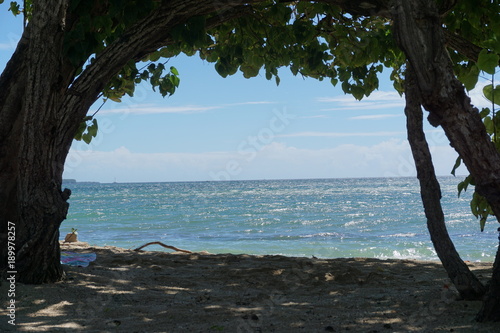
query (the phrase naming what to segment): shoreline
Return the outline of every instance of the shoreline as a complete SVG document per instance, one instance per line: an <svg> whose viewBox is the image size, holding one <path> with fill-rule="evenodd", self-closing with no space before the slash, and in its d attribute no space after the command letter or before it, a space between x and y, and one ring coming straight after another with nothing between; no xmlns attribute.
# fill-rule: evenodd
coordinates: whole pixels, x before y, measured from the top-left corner
<svg viewBox="0 0 500 333"><path fill-rule="evenodd" d="M96 252L98 258L87 267L64 266L67 276L64 281L48 285L16 285L16 330L44 332L64 331L111 332L337 332L349 330L355 332L490 332L499 328L500 324L479 324L473 320L481 305L481 301L458 301L456 292L439 262L414 260L355 258L322 259L265 255L186 253L151 251L135 251L111 246L101 247L80 242L63 244L61 249L82 253ZM467 262L483 283L489 279L492 264L484 262ZM0 331L15 331L7 323L6 301L0 312ZM6 295L6 284L2 283L0 292Z"/></svg>
<svg viewBox="0 0 500 333"><path fill-rule="evenodd" d="M440 264L440 261L437 255L433 258L417 258L409 256L396 257L387 255L371 256L359 256L353 255L333 257L331 256L323 256L316 253L310 254L292 254L279 252L271 253L252 253L248 251L244 252L244 251L233 252L223 251L219 252L213 251L209 248L205 250L193 249L191 247L182 245L182 249L195 253L212 254L225 254L259 256L273 255L296 258L314 258L327 260L331 260L341 258L371 258L381 260L410 260L428 262L435 262ZM101 244L77 241L76 243L71 243L73 248L83 247L84 248L90 247L103 248L107 247L118 248L131 251L146 244L153 243L160 243L156 241L146 242L147 241L136 242L133 244L128 244L124 246L120 244L116 245L112 244ZM157 245L152 245L140 251L171 253L176 252ZM484 257L480 259L462 259L467 263L480 263L493 264L495 257L493 256L492 258ZM60 239L60 245L66 244L63 239Z"/></svg>

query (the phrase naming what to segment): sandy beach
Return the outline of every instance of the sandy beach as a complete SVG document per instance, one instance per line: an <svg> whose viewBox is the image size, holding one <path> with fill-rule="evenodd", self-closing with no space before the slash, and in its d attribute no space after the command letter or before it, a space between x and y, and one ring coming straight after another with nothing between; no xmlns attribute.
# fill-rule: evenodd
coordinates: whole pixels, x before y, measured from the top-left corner
<svg viewBox="0 0 500 333"><path fill-rule="evenodd" d="M457 300L457 294L439 263L426 261L354 258L330 259L197 253L160 252L161 247L151 246L140 252L113 247L94 247L82 242L62 244L62 249L83 253L95 252L98 258L87 267L64 266L68 276L64 281L49 285L16 285L16 326L9 325L6 307L7 284L3 283L0 289L3 305L0 311L0 331L71 332L75 331L90 332L345 332L500 332L500 324L477 324L474 318L482 302ZM471 268L484 282L489 278L491 263L469 263Z"/></svg>

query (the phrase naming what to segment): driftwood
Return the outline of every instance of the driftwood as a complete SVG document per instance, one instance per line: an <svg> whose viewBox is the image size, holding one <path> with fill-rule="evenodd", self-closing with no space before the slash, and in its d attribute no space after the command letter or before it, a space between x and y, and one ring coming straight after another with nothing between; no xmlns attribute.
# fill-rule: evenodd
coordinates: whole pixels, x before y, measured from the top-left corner
<svg viewBox="0 0 500 333"><path fill-rule="evenodd" d="M193 253L193 252L186 250L180 249L173 246L166 245L162 243L157 241L158 242L150 242L143 245L133 250L135 251L139 251L145 247L150 245L154 245L156 244L161 246L167 248L177 251L187 253Z"/></svg>

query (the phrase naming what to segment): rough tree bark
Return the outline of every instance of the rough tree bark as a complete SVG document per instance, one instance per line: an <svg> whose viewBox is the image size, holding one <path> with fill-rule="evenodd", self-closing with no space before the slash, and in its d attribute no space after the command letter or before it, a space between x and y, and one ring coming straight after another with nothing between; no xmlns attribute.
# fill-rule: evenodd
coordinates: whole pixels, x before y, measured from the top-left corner
<svg viewBox="0 0 500 333"><path fill-rule="evenodd" d="M498 220L500 221L500 155L491 141L480 118L478 110L472 106L469 98L466 94L463 86L456 78L454 74L451 61L445 48L445 42L435 1L431 0L394 0L392 11L396 41L406 55L409 62L415 70L415 77L422 104L429 113L428 120L434 126L442 126L451 144L462 158L470 173L476 181L476 191L486 198L491 206ZM477 318L481 321L500 321L500 257L497 251L492 277L483 307Z"/></svg>
<svg viewBox="0 0 500 333"><path fill-rule="evenodd" d="M15 242L17 281L27 283L44 283L58 281L65 275L60 265L59 228L67 213L70 190L61 190L64 163L79 125L107 83L131 60L137 60L171 42L170 30L194 16L218 13L207 24L214 26L244 13L242 5L254 1L230 0L221 1L175 0L162 2L157 9L134 25L119 39L112 43L75 79L75 68L64 55L63 44L66 30L71 28L71 20L78 20L77 13L67 13L69 0L35 0L33 14L17 48L0 77L0 234L1 244L6 244L8 221L16 225L16 238ZM7 271L7 246L0 246L0 272Z"/></svg>
<svg viewBox="0 0 500 333"><path fill-rule="evenodd" d="M470 270L458 253L447 231L444 215L441 204L441 192L439 183L436 177L431 155L423 129L423 117L418 89L416 85L414 71L408 63L405 75L405 95L406 103L405 112L407 120L407 128L408 138L414 159L421 190L421 196L427 220L427 225L435 250L450 278L463 299L472 300L481 299L486 291L484 286Z"/></svg>
<svg viewBox="0 0 500 333"><path fill-rule="evenodd" d="M66 3L62 1L36 4L42 6L46 5L53 11L35 10L30 24L23 33L22 39L14 55L0 79L0 86L2 93L0 100L2 106L0 124L2 135L0 139L0 171L1 175L0 196L1 210L0 233L5 234L7 221L15 224L16 237L15 241L16 253L15 268L20 276L19 281L31 282L41 278L41 282L51 282L59 279L64 275L59 263L58 241L60 223L65 217L68 207L66 200L69 195L68 191L61 191L62 173L65 154L69 148L68 144L61 144L57 133L60 120L59 111L63 96L60 92L65 80L61 69L64 65L60 56L64 37L60 26L66 14ZM6 246L1 246L2 269L6 264Z"/></svg>

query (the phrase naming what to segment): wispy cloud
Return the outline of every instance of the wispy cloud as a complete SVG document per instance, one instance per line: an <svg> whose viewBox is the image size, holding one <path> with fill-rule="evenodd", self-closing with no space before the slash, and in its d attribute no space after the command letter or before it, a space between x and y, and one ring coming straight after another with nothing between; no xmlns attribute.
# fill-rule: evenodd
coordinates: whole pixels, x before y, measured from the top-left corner
<svg viewBox="0 0 500 333"><path fill-rule="evenodd" d="M390 139L378 144L366 146L347 144L325 149L303 149L275 142L263 147L250 162L245 154L235 151L204 152L198 153L134 153L123 147L110 152L71 150L66 163L65 178L75 178L81 180L94 180L108 182L115 180L122 182L129 181L205 180L226 179L220 175L228 173L228 165L232 165L230 179L300 178L362 177L403 176L415 176L415 170L411 153L406 140ZM447 145L431 147L435 161L436 172L440 175L448 175L456 157L456 153Z"/></svg>
<svg viewBox="0 0 500 333"><path fill-rule="evenodd" d="M404 99L396 92L376 91L369 96L364 98L360 102L350 95L330 97L321 97L317 98L317 101L323 103L331 103L335 105L335 107L322 109L322 111L352 110L359 110L399 108L403 108L405 104Z"/></svg>
<svg viewBox="0 0 500 333"><path fill-rule="evenodd" d="M176 106L159 106L148 104L141 105L137 104L135 105L130 105L129 107L119 108L104 110L100 111L100 114L138 114L142 115L147 114L157 114L180 113L197 113L220 108L220 106L200 106L196 105Z"/></svg>
<svg viewBox="0 0 500 333"><path fill-rule="evenodd" d="M378 132L353 132L349 133L341 132L301 132L286 134L277 135L277 137L379 137L388 136L386 137L405 135L407 132L397 132L382 131Z"/></svg>
<svg viewBox="0 0 500 333"><path fill-rule="evenodd" d="M212 106L195 105L173 106L164 106L153 104L135 104L124 107L102 110L99 114L128 114L132 115L159 114L188 113L199 113L211 110L227 108L236 106L251 105L259 105L274 104L274 102L262 101L251 101L247 102L224 104Z"/></svg>
<svg viewBox="0 0 500 333"><path fill-rule="evenodd" d="M321 118L321 119L330 118L326 115L314 115L312 116L307 116L297 117L300 119L314 119Z"/></svg>
<svg viewBox="0 0 500 333"><path fill-rule="evenodd" d="M272 104L276 104L276 102L264 101L250 101L246 102L242 102L238 103L226 104L223 106L231 106L248 105L255 105Z"/></svg>
<svg viewBox="0 0 500 333"><path fill-rule="evenodd" d="M368 120L383 119L396 117L400 117L403 115L401 114L380 114L376 115L368 115L356 116L348 118L348 119L353 120Z"/></svg>
<svg viewBox="0 0 500 333"><path fill-rule="evenodd" d="M14 50L15 48L15 44L9 43L0 43L0 50Z"/></svg>

